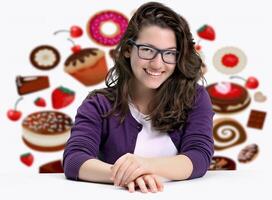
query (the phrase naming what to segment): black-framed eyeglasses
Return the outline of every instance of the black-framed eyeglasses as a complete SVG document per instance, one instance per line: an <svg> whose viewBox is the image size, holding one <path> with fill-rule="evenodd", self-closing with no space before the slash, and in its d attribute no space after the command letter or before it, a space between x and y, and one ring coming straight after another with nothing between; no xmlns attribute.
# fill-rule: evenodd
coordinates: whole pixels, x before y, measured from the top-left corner
<svg viewBox="0 0 272 200"><path fill-rule="evenodd" d="M164 62L168 64L176 64L178 55L179 52L175 50L165 49L159 49L155 47L148 45L140 44L136 44L135 41L131 40L129 40L133 45L137 47L138 52L138 56L142 59L146 60L150 60L154 59L157 55L159 52L161 55L161 57Z"/></svg>

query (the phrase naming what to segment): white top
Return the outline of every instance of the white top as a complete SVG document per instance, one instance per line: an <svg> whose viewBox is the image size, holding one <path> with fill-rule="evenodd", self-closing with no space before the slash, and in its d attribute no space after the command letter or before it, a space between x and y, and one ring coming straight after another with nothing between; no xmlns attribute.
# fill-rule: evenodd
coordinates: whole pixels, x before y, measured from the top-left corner
<svg viewBox="0 0 272 200"><path fill-rule="evenodd" d="M149 116L139 112L139 110L131 103L129 103L129 108L132 115L137 121L143 125L142 129L138 135L134 152L134 154L145 157L155 157L170 156L177 155L178 152L176 147L167 133L160 132L151 127L151 121L144 118Z"/></svg>

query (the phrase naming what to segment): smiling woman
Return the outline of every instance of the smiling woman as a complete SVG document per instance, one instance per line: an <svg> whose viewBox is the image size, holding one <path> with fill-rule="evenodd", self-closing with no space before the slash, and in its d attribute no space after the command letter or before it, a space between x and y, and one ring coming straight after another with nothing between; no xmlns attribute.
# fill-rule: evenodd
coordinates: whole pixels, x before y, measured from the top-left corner
<svg viewBox="0 0 272 200"><path fill-rule="evenodd" d="M147 26L149 27L144 27L140 32L137 41L130 40L132 46L129 52L125 57L130 58L131 68L133 73L135 77L131 86L135 91L139 91L139 94L131 94L137 96L141 94L149 94L152 89L156 89L172 75L174 71L177 60L176 41L175 37L175 33L169 28L162 28L158 26L154 25ZM149 113L147 105L144 107L140 108L140 112L147 114ZM166 40L162 38L169 38Z"/></svg>
<svg viewBox="0 0 272 200"><path fill-rule="evenodd" d="M131 193L138 186L143 193L149 189L153 192L162 191L163 185L161 178L172 180L181 180L201 177L205 174L210 164L214 149L212 135L212 120L214 114L209 96L205 88L196 82L204 79L201 70L202 61L195 50L192 35L185 19L168 7L160 3L150 2L139 7L129 22L127 29L115 50L114 66L110 70L106 79L106 88L92 91L83 102L78 109L75 121L71 131L71 136L67 143L64 154L64 172L68 179L113 183L117 186L127 187Z"/></svg>

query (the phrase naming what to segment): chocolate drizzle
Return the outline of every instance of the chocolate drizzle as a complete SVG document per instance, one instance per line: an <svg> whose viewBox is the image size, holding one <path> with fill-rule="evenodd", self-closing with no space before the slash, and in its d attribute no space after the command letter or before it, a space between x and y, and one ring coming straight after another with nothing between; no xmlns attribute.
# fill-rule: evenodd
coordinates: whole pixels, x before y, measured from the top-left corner
<svg viewBox="0 0 272 200"><path fill-rule="evenodd" d="M96 48L85 48L87 49L82 49L82 50L69 56L65 62L65 64L64 64L66 67L70 65L72 63L73 66L76 66L77 61L82 62L80 63L84 63L85 61L85 57L89 57L90 55L92 56L96 56L97 54L98 49Z"/></svg>

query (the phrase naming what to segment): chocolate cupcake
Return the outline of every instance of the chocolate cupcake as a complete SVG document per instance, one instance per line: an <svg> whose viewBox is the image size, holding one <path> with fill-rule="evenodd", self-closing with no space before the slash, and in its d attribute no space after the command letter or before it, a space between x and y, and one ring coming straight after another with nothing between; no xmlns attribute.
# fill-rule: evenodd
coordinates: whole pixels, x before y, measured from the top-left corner
<svg viewBox="0 0 272 200"><path fill-rule="evenodd" d="M107 74L107 67L106 63L105 54L104 52L98 49L94 48L87 48L79 51L69 56L66 60L64 66L65 66L64 71L80 82L86 86L89 86L97 84L105 80L105 78Z"/></svg>

